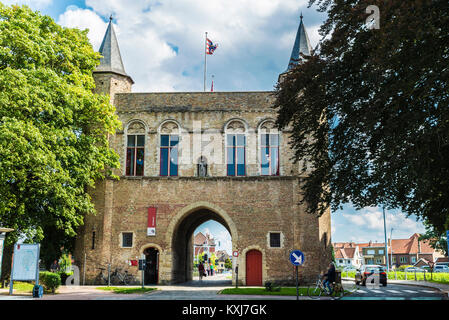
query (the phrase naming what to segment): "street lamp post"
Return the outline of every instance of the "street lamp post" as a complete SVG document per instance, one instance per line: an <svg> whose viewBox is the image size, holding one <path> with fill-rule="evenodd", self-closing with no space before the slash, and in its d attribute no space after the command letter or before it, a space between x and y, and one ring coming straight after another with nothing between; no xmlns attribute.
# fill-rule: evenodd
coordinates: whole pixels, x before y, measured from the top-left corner
<svg viewBox="0 0 449 320"><path fill-rule="evenodd" d="M392 260L393 256L392 258L393 251L392 244L392 234L393 228L391 228L390 233L390 251L391 249L390 255L391 265L393 269L393 258Z"/></svg>
<svg viewBox="0 0 449 320"><path fill-rule="evenodd" d="M385 208L383 205L383 211L384 227L385 245L385 253L387 272L389 271L388 251L387 235L386 230L386 223L385 212Z"/></svg>

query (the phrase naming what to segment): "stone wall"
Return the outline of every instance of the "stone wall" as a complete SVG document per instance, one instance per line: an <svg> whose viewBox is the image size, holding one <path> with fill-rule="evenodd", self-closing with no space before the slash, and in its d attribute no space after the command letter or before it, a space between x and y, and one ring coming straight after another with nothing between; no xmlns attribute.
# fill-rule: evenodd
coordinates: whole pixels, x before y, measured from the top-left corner
<svg viewBox="0 0 449 320"><path fill-rule="evenodd" d="M271 92L130 93L132 82L130 78L114 74L95 73L96 92L110 94L110 102L115 105L118 117L123 122L123 130L110 137L110 145L120 156L121 168L115 171L121 180L108 180L98 182L95 189L89 190L98 215L86 217L84 226L80 228L74 255L77 264L86 276L86 283L90 283L99 272L99 267L105 267L109 264L126 269L140 278L136 267L127 265L127 261L138 259L147 247L155 247L159 252L159 279L161 283L171 282L175 278L182 276L184 266L189 265L191 257L180 257L182 252L189 251L194 229L208 219L213 219L223 224L231 233L233 250L239 250L239 283L245 284L246 274L245 253L254 248L262 253L262 281L276 281L294 284L295 270L288 260L289 252L294 249L302 250L305 254L306 263L300 270L300 283L313 282L320 271L324 271L330 259L330 211L320 218L305 212L305 208L300 204L301 180L299 169L302 163L294 164L291 159L293 154L289 144L289 128L280 133L280 176L260 176L260 133L267 127L271 134L276 131L273 125L265 126L276 118L276 111L271 107L274 99ZM159 177L160 132L178 130L181 138L179 173L178 177ZM226 177L226 134L229 130L245 131L247 141L246 150L246 177ZM126 134L128 134L145 134L144 177L125 177ZM197 177L196 160L205 150L198 152L195 142L199 135L204 142L213 137L214 151L208 161L208 177ZM148 207L157 207L156 236L146 236ZM133 248L121 248L121 232L133 232ZM281 248L270 248L269 243L269 232L281 232Z"/></svg>
<svg viewBox="0 0 449 320"><path fill-rule="evenodd" d="M105 265L110 262L114 268L118 266L128 270L140 278L136 268L126 264L127 260L138 259L145 249L150 246L158 248L160 255L159 278L161 283L172 281L172 266L174 249L172 239L182 222L192 218L199 210L206 209L217 215L230 231L234 250L239 250L239 282L245 285L245 253L254 247L263 253L263 281L271 281L294 282L294 269L288 260L289 252L293 249L300 249L305 253L306 265L300 268L300 280L304 281L314 279L320 270L324 270L321 260L325 250L320 240L319 225L320 219L312 215L306 215L300 204L298 191L300 180L295 177L248 177L238 178L220 177L206 178L184 177L175 178L146 177L142 178L123 178L119 181L110 180L100 183L92 195L101 194L108 188L105 194L112 199L112 207L108 208L108 204L95 198L98 216L88 218L81 237L78 242L76 256L78 264L83 261L83 252L87 253L86 279L91 280L98 272L99 265ZM148 207L157 207L156 236L147 236L146 232ZM268 233L270 232L281 232L283 240L281 248L269 248ZM120 236L121 232L134 232L133 248L121 248ZM91 230L95 230L98 235L96 248L91 250L92 236ZM110 209L110 214L105 212Z"/></svg>

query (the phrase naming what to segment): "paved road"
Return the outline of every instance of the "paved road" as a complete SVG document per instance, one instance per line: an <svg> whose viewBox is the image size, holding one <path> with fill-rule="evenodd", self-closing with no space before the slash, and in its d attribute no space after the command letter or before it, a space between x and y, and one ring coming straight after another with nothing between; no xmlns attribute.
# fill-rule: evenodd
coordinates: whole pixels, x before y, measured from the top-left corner
<svg viewBox="0 0 449 320"><path fill-rule="evenodd" d="M350 295L343 298L343 300L442 300L446 298L444 293L439 290L440 289L413 285L408 285L392 283L388 283L386 287L380 286L378 287L372 286L356 286L351 282L345 281L347 287L352 287L355 291Z"/></svg>
<svg viewBox="0 0 449 320"><path fill-rule="evenodd" d="M115 294L111 292L96 290L96 286L88 286L75 288L71 287L60 287L59 294L53 295L46 294L41 300L261 300L296 300L296 296L281 296L227 295L219 295L218 292L223 289L231 287L231 281L227 280L225 276L219 276L215 277L211 277L201 281L196 280L181 285L159 286L151 286L161 289L143 294ZM348 290L354 291L352 295L342 298L345 300L441 300L447 297L447 293L442 292L436 288L431 288L414 285L406 284L389 283L387 287L377 287L379 288L360 286L355 286L354 281L343 280L343 285ZM0 300L35 300L29 295L19 295L7 296L7 289L1 289ZM309 300L309 297L300 297L301 300ZM330 299L326 297L321 299Z"/></svg>

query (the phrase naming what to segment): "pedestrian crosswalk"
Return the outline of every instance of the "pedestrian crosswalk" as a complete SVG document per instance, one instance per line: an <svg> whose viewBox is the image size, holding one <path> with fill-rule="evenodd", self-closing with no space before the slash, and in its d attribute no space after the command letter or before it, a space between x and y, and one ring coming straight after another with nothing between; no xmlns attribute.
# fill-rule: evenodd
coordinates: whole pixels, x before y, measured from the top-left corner
<svg viewBox="0 0 449 320"><path fill-rule="evenodd" d="M395 290L391 289L386 289L380 290L382 289L369 288L365 288L367 289L357 289L356 292L359 293L376 293L380 294L386 292L394 294L400 294L407 293L411 294L426 293L435 293L435 291L433 290L418 289L414 290L406 289L399 289Z"/></svg>

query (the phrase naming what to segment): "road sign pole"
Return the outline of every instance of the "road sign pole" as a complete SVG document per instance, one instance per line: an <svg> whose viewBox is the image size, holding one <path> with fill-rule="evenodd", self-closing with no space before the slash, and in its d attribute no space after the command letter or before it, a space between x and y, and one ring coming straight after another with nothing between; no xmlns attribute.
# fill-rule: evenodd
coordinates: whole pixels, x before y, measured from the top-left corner
<svg viewBox="0 0 449 320"><path fill-rule="evenodd" d="M299 300L299 291L298 276L298 266L295 266L296 272L296 287L297 299L295 300Z"/></svg>
<svg viewBox="0 0 449 320"><path fill-rule="evenodd" d="M236 275L236 288L238 288L238 264L235 269Z"/></svg>

